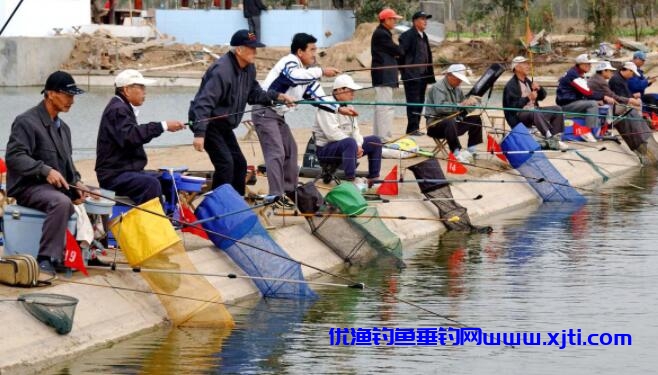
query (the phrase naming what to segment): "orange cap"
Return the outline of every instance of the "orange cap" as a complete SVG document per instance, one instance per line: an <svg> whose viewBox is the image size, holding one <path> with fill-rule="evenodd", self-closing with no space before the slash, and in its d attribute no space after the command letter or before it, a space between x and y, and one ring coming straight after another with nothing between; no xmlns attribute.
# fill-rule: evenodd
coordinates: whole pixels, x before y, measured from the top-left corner
<svg viewBox="0 0 658 375"><path fill-rule="evenodd" d="M378 16L380 21L383 21L390 18L398 19L402 19L404 17L399 16L393 9L389 8L385 8L380 12Z"/></svg>

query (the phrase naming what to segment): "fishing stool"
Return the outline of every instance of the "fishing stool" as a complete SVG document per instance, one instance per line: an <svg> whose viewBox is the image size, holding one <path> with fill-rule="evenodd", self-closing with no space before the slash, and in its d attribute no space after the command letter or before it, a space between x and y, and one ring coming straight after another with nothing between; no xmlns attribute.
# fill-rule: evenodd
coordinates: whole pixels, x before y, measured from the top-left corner
<svg viewBox="0 0 658 375"><path fill-rule="evenodd" d="M336 174L338 168L342 163L342 159L339 163L334 162L330 162L320 161L321 172L319 178L321 178L324 184L328 184L334 181L338 185L340 184L340 180Z"/></svg>
<svg viewBox="0 0 658 375"><path fill-rule="evenodd" d="M247 129L247 133L240 139L243 141L258 141L258 137L257 133L255 129L255 126L251 120L246 120L242 121L242 123L245 127Z"/></svg>
<svg viewBox="0 0 658 375"><path fill-rule="evenodd" d="M439 153L443 153L446 157L449 155L448 146L447 140L444 138L436 138L432 137L435 143L435 146L432 152L435 156Z"/></svg>

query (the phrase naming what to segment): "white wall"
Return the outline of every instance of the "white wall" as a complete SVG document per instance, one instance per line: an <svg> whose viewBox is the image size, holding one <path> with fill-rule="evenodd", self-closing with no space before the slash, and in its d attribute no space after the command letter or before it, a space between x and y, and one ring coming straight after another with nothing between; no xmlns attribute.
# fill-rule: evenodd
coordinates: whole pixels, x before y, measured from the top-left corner
<svg viewBox="0 0 658 375"><path fill-rule="evenodd" d="M91 12L89 0L24 0L22 4L1 36L48 36L56 34L52 28L63 28L64 33L72 32L72 26L76 26L87 25L91 23ZM19 0L0 0L0 28L4 25L11 13L19 2Z"/></svg>

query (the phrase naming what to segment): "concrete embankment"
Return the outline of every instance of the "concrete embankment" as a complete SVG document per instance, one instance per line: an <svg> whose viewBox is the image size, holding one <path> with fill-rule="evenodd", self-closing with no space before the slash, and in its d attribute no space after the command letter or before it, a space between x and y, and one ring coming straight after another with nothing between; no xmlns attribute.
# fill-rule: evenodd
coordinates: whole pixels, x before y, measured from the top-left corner
<svg viewBox="0 0 658 375"><path fill-rule="evenodd" d="M72 333L61 337L51 329L33 318L15 302L1 302L0 309L5 332L1 339L0 372L34 372L69 356L74 356L91 349L105 346L167 322L167 316L158 299L152 294L113 289L112 286L141 290L150 290L140 274L98 271L94 270L89 278L78 275L69 280L61 276L55 286L38 289L21 289L0 287L0 298L12 298L22 293L40 292L70 295L80 300L76 313ZM472 198L482 193L483 199L462 201L473 221L479 224L492 224L494 215L541 203L534 190L527 183L482 183L466 182L453 184L452 189L455 198ZM303 219L270 216L271 221L278 228L269 232L291 257L325 270L334 270L343 266L343 261L311 234ZM611 178L639 168L638 158L624 145L607 142L595 144L599 147L605 145L606 151L599 151L588 144L571 144L574 148L579 148ZM200 272L222 273L227 272L243 273L225 254L219 252L206 241L194 238L186 234L184 240L190 258ZM576 187L592 188L602 183L602 176L573 152L548 154L554 166ZM149 168L179 164L182 159L191 170L212 170L211 165L205 153L194 152L191 147L151 150ZM438 221L384 220L389 228L401 237L405 246L410 246L419 239L438 236L445 229ZM500 170L496 172L469 166L469 173L458 178L516 181L526 181L493 157L486 155L477 160L477 165ZM257 290L251 281L241 279L237 280L214 277L207 280L222 293L225 302L234 303L257 295ZM437 217L436 208L428 202L380 203L378 209L381 215L405 215L411 217ZM382 168L382 177L396 164L401 165L405 179L413 179L413 175L405 167L418 163L422 158L385 161ZM261 164L263 159L258 143L242 142L242 148L250 164ZM82 161L77 164L86 182L94 183L93 161ZM400 184L400 198L421 197L416 183ZM310 134L309 128L295 131L301 155ZM433 143L429 137L418 137L418 141L425 149L432 149ZM320 272L303 267L306 278L316 278L322 276ZM265 177L260 177L253 191L266 190ZM362 134L371 134L371 126L363 125ZM75 284L71 281L102 285L93 286ZM401 118L396 123L396 129L403 129ZM368 164L362 160L360 170ZM324 186L320 186L323 192L329 191ZM445 162L441 162L445 171Z"/></svg>

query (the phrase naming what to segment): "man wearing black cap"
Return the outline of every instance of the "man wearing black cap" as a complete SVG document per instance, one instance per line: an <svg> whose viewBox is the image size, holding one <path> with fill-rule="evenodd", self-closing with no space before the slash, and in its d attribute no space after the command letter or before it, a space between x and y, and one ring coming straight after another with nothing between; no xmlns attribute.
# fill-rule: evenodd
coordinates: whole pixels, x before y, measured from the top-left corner
<svg viewBox="0 0 658 375"><path fill-rule="evenodd" d="M39 266L42 271L51 274L64 269L62 262L68 218L74 213L73 204L82 204L82 195L69 185L83 187L80 176L72 160L71 132L67 124L58 117L60 112L68 112L74 102L74 96L85 92L77 87L70 74L58 70L49 76L42 92L44 98L38 105L16 117L12 125L6 153L8 195L14 197L20 205L46 212L46 218L43 224L38 257Z"/></svg>
<svg viewBox="0 0 658 375"><path fill-rule="evenodd" d="M230 40L231 50L212 64L202 78L202 82L189 110L189 119L195 136L193 146L198 151L206 150L215 169L212 185L212 189L229 182L239 194L244 195L247 163L233 131L240 123L247 103L271 106L277 100L292 105L293 99L287 95L272 90L265 92L256 80L255 60L257 47L263 47L254 34L246 30L238 30Z"/></svg>
<svg viewBox="0 0 658 375"><path fill-rule="evenodd" d="M400 45L405 54L400 58L400 65L420 65L415 67L400 68L407 103L424 103L427 85L436 82L432 62L432 54L427 35L424 31L427 25L427 21L431 16L422 11L418 11L412 16L413 23L413 27L401 34L399 39ZM408 122L406 134L418 136L425 134L419 130L421 107L407 106L407 116Z"/></svg>

